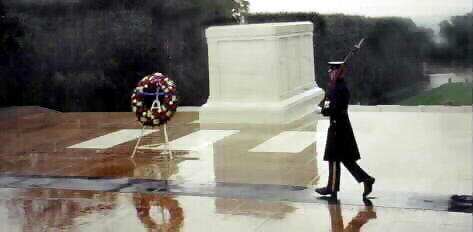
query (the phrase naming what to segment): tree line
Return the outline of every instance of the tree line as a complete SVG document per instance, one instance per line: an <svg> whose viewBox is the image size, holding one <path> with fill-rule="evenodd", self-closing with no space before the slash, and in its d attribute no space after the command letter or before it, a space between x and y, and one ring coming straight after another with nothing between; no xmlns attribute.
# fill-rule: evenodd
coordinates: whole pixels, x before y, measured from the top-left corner
<svg viewBox="0 0 473 232"><path fill-rule="evenodd" d="M447 20L443 20L440 24L440 33L442 40L439 45L432 48L430 58L431 63L435 64L446 65L463 68L471 67L473 60L473 42L472 38L473 34L473 12L470 12L464 15L453 16Z"/></svg>
<svg viewBox="0 0 473 232"><path fill-rule="evenodd" d="M61 1L39 0L0 0L0 106L19 105L38 105L62 111L130 111L130 94L136 84L143 76L158 71L168 74L176 81L182 105L200 105L206 102L208 95L208 59L205 29L214 25L229 25L237 23L231 15L236 6L233 0L140 0L67 0ZM315 13L283 13L279 14L256 14L247 16L249 23L296 21L312 21L315 26L314 41L316 80L321 87L326 87L326 61L342 58L361 37L368 37L365 46L349 65L350 86L353 90L353 102L368 104L382 102L384 95L395 90L423 82L422 65L432 41L428 30L416 26L411 20L403 18L374 18L339 15L322 15Z"/></svg>

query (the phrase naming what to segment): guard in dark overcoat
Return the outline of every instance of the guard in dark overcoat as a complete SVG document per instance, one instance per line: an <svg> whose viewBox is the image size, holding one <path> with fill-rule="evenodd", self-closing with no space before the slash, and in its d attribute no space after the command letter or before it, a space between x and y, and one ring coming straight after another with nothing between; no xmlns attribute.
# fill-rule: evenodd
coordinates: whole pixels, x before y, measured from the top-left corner
<svg viewBox="0 0 473 232"><path fill-rule="evenodd" d="M326 97L323 103L322 114L330 118L330 125L328 130L326 146L324 156L324 160L329 162L329 178L327 186L322 188L317 188L316 192L322 195L330 195L336 198L340 183L340 162L344 165L359 183L364 182L364 188L363 197L365 198L372 190L375 179L366 173L356 162L361 158L353 131L348 115L348 107L350 95L343 76L344 61L341 62L329 62L329 74L330 78L329 85Z"/></svg>

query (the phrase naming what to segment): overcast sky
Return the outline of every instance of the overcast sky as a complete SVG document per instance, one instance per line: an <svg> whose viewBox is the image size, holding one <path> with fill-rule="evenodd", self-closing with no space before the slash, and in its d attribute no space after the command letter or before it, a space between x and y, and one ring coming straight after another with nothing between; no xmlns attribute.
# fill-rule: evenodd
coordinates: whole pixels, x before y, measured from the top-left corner
<svg viewBox="0 0 473 232"><path fill-rule="evenodd" d="M250 12L277 12L286 11L290 12L299 11L313 11L324 14L331 13L338 13L360 15L377 17L380 16L397 16L410 17L418 24L426 26L434 26L442 20L454 15L461 15L471 11L473 5L472 0L250 0Z"/></svg>

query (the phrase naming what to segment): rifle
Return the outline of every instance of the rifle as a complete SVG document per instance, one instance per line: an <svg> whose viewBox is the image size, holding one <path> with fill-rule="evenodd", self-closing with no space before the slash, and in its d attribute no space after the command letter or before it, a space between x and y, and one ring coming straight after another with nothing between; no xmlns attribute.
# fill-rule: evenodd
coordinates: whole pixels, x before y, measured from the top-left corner
<svg viewBox="0 0 473 232"><path fill-rule="evenodd" d="M354 46L347 56L344 58L343 62L340 67L338 72L337 73L336 79L337 79L343 74L346 64L349 60L361 47L365 39L366 38L362 38L359 42L359 43L354 45Z"/></svg>
<svg viewBox="0 0 473 232"><path fill-rule="evenodd" d="M337 72L335 80L339 78L343 73L345 69L347 63L350 59L361 47L365 39L366 38L362 38L359 42L358 44L355 44L351 51L346 55L338 71ZM328 94L326 93L324 97L319 103L319 107L323 108L326 100L328 99ZM330 90L329 88L328 91Z"/></svg>

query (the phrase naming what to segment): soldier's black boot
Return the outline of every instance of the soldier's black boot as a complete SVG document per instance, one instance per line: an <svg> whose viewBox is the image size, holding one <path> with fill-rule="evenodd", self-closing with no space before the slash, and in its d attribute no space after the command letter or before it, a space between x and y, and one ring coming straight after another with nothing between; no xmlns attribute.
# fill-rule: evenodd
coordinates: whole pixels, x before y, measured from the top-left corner
<svg viewBox="0 0 473 232"><path fill-rule="evenodd" d="M316 188L315 192L316 192L321 195L326 196L326 195L330 195L331 198L335 198L336 200L337 196L337 192L336 191L332 191L328 188L327 187L323 187L321 188Z"/></svg>
<svg viewBox="0 0 473 232"><path fill-rule="evenodd" d="M371 177L368 178L368 179L363 182L364 183L364 187L363 198L366 198L372 191L373 185L375 182L375 178Z"/></svg>

